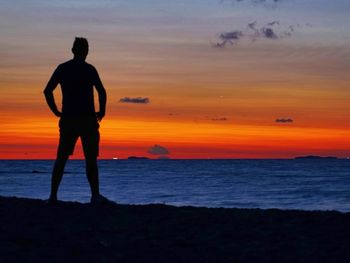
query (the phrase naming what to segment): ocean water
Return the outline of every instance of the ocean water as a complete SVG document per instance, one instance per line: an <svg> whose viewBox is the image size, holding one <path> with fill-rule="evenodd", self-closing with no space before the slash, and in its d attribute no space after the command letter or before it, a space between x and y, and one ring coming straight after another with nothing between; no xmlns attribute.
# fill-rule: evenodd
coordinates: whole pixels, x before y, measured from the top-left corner
<svg viewBox="0 0 350 263"><path fill-rule="evenodd" d="M101 193L110 199L122 204L141 204L160 203L181 206L185 205L213 207L264 208L296 209L311 210L336 210L346 212L350 211L350 160L326 160L321 160L99 160ZM0 160L0 195L46 199L49 195L51 172L54 161L46 160ZM70 160L67 165L65 174L59 190L59 199L64 200L85 202L89 201L90 192L85 173L84 161L76 160Z"/></svg>

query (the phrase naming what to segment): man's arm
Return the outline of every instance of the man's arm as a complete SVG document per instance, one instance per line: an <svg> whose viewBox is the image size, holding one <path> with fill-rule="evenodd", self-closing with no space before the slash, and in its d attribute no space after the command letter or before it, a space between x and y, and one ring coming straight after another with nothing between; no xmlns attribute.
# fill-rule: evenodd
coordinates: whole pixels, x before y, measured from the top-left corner
<svg viewBox="0 0 350 263"><path fill-rule="evenodd" d="M106 110L106 106L107 96L106 91L98 75L97 70L96 72L96 76L95 87L98 93L99 101L99 112L96 113L96 114L98 121L101 121L105 115Z"/></svg>
<svg viewBox="0 0 350 263"><path fill-rule="evenodd" d="M45 98L48 105L50 109L57 117L61 117L62 115L62 114L58 109L56 104L55 101L53 93L54 89L56 88L59 83L57 76L57 69L53 74L45 88L44 91Z"/></svg>

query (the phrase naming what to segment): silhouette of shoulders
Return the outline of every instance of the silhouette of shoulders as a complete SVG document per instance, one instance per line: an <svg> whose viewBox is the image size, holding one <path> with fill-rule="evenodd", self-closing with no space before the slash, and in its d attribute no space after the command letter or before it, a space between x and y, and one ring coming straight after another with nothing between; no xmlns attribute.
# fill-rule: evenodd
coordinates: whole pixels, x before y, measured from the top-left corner
<svg viewBox="0 0 350 263"><path fill-rule="evenodd" d="M79 79L87 81L90 80L94 84L98 75L97 71L94 66L82 60L72 59L70 60L65 62L59 65L56 69L54 74L58 77L59 81L60 82L64 80L75 80Z"/></svg>
<svg viewBox="0 0 350 263"><path fill-rule="evenodd" d="M94 66L88 63L83 60L77 59L72 59L59 65L54 72L53 77L57 83L60 83L63 96L62 107L63 115L93 115L95 114L93 94L93 86L100 82L99 76L97 71Z"/></svg>

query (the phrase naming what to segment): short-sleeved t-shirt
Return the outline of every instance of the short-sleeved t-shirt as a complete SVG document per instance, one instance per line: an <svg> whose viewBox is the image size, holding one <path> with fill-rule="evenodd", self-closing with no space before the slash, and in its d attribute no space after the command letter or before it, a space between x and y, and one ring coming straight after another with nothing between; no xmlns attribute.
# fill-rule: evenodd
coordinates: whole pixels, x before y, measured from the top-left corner
<svg viewBox="0 0 350 263"><path fill-rule="evenodd" d="M97 70L91 65L82 60L73 59L59 65L52 75L53 80L60 84L62 92L62 116L91 116L95 115L94 98L93 88L97 83L101 82Z"/></svg>

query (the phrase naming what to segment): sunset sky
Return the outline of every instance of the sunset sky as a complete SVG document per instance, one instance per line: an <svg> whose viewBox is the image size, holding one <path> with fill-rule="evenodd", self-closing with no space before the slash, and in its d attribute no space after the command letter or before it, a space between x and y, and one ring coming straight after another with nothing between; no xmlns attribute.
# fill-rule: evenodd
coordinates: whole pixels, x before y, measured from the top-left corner
<svg viewBox="0 0 350 263"><path fill-rule="evenodd" d="M170 158L289 158L300 155L316 155L345 157L350 155L350 0L259 0L173 0L93 0L70 1L66 0L0 0L0 119L0 159L55 159L58 136L58 120L47 107L42 91L57 65L70 59L73 40L77 35L89 39L90 49L87 61L97 68L108 94L107 114L101 125L100 159L108 159L114 157L125 158L131 155L157 157L147 152L155 144L168 148ZM148 98L149 103L120 102L121 98ZM79 142L73 158L82 158L82 152ZM56 101L60 106L60 87L55 90ZM231 34L232 44L224 39Z"/></svg>

